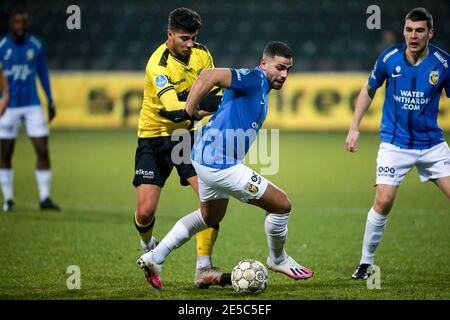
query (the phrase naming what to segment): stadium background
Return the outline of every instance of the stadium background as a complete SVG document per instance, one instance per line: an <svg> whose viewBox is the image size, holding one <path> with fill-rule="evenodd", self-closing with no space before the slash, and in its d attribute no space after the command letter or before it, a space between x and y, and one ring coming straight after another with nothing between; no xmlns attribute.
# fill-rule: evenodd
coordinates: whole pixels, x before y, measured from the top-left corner
<svg viewBox="0 0 450 320"><path fill-rule="evenodd" d="M419 184L416 172L408 176L399 192L394 214L379 250L377 263L383 268L382 290L367 290L365 285L348 279L358 260L364 222L373 197L372 187L378 141L378 128L383 95L380 91L363 123L363 128L374 132L362 134L359 153L351 155L343 151L346 132L352 116L352 102L366 79L379 52L394 42L402 42L403 16L414 6L424 6L433 13L436 30L434 44L448 51L450 46L449 4L445 1L228 1L213 2L199 1L8 1L0 0L0 35L7 32L8 13L16 6L27 8L31 18L31 32L44 42L49 64L52 86L58 113L53 123L50 144L54 174L53 195L63 208L63 213L42 215L37 209L37 192L34 183L34 158L31 146L22 132L16 147L14 160L17 211L10 215L0 215L0 240L4 248L0 257L0 299L115 299L119 298L184 299L235 299L231 289L193 290L192 285L194 262L194 240L172 255L166 265L166 290L161 293L148 289L135 265L139 250L136 233L132 223L135 195L131 183L136 136L136 122L141 100L145 66L150 53L166 39L167 14L176 7L185 6L195 9L201 14L204 23L198 39L212 51L216 66L254 67L259 60L261 50L266 42L273 39L284 40L292 46L295 56L294 72L280 93L272 92L267 126L294 131L280 133L280 173L269 178L287 191L297 212L290 220L289 252L318 273L309 283L293 283L279 275L272 275L268 290L257 299L450 299L450 281L446 267L450 262L448 201L430 184ZM249 257L264 261L266 254L261 212L233 201L221 229L215 252L216 265L230 270L238 260ZM197 205L191 191L180 187L173 173L162 195L155 232L158 237L163 236L180 216ZM68 290L66 268L74 263L82 269L82 290ZM81 9L81 30L68 30L66 7L76 3ZM368 30L366 7L376 3L381 9L381 30ZM450 131L450 100L442 97L439 124Z"/></svg>

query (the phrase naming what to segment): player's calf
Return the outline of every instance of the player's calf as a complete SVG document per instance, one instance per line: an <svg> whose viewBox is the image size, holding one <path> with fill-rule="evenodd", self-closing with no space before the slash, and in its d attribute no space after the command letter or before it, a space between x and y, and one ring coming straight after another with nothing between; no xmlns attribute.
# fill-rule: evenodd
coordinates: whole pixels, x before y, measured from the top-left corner
<svg viewBox="0 0 450 320"><path fill-rule="evenodd" d="M382 215L387 216L390 211L394 203L395 198L398 187L389 185L378 184L373 207L375 211Z"/></svg>

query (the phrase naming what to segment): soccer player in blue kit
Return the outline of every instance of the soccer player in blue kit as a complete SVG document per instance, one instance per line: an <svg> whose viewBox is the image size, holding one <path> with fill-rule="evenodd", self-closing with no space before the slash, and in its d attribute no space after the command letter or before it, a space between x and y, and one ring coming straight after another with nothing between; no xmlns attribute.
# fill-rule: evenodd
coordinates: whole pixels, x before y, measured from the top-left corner
<svg viewBox="0 0 450 320"><path fill-rule="evenodd" d="M354 117L346 141L346 149L351 152L357 152L356 144L359 136L359 127L363 116L369 107L377 89L386 81L386 91L380 130L381 142L378 153L377 162L376 193L374 203L368 214L363 242L360 264L352 275L353 279L365 279L369 278L368 269L374 263L375 251L381 240L387 221L387 216L393 205L397 190L405 176L415 165L418 169L421 182L433 181L450 200L450 150L443 138L442 131L437 122L439 99L444 88L447 98L450 97L450 71L449 67L450 57L446 52L430 44L429 40L433 37L433 20L431 14L425 8L415 8L406 15L404 29L405 42L386 50L380 55L366 84L362 89L356 103Z"/></svg>
<svg viewBox="0 0 450 320"><path fill-rule="evenodd" d="M18 135L20 123L24 122L27 133L31 140L37 155L36 177L39 193L40 206L41 210L59 210L59 206L50 199L51 171L48 147L48 139L49 131L38 96L36 82L37 74L47 97L48 103L49 122L55 117L55 108L53 103L47 66L41 42L27 33L28 29L28 14L24 11L19 9L12 12L10 19L10 34L0 40L0 64L8 81L9 93L9 102L5 111L0 117L0 143L1 147L0 168L0 182L4 198L3 211L13 211L14 207L13 192L13 181L12 156L14 151L15 141Z"/></svg>
<svg viewBox="0 0 450 320"><path fill-rule="evenodd" d="M288 220L291 210L291 203L285 192L242 163L252 143L255 139L266 117L268 93L271 89L280 90L287 78L293 62L291 49L283 42L269 42L264 50L260 65L253 69L208 69L203 71L191 89L185 105L184 118L199 119L201 114L197 108L200 101L215 85L225 89L224 95L218 110L202 129L202 133L197 136L191 154L192 163L197 172L199 184L200 209L182 217L162 240L157 247L138 258L138 264L143 270L147 279L152 282L154 288L162 288L161 274L163 262L171 251L188 241L190 237L212 225L219 223L225 215L230 196L247 203L260 207L266 212L265 227L269 249L267 265L270 270L282 273L293 279L307 279L313 276L313 272L295 261L284 249L288 231ZM176 122L183 118L177 114Z"/></svg>

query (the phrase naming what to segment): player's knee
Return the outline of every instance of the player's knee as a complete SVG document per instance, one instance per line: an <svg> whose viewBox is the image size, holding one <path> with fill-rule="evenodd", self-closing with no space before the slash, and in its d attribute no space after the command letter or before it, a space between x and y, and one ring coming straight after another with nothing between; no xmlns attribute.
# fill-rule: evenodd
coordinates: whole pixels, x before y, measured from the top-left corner
<svg viewBox="0 0 450 320"><path fill-rule="evenodd" d="M375 200L374 208L376 212L377 212L383 215L387 215L392 207L395 198L389 195L378 195Z"/></svg>
<svg viewBox="0 0 450 320"><path fill-rule="evenodd" d="M201 213L204 221L209 227L212 227L219 224L222 220L223 219L223 215L219 215L209 214L203 209L201 209Z"/></svg>
<svg viewBox="0 0 450 320"><path fill-rule="evenodd" d="M10 168L12 164L12 152L9 152L5 151L5 153L2 149L2 151L0 154L0 167L3 168Z"/></svg>
<svg viewBox="0 0 450 320"><path fill-rule="evenodd" d="M12 168L12 163L11 159L5 158L2 157L0 160L0 168Z"/></svg>
<svg viewBox="0 0 450 320"><path fill-rule="evenodd" d="M39 150L37 153L37 157L39 162L44 163L48 163L50 162L48 150L46 149L42 150Z"/></svg>
<svg viewBox="0 0 450 320"><path fill-rule="evenodd" d="M136 217L139 223L146 225L152 221L155 215L156 211L156 209L154 205L149 202L145 202L147 203L139 203L136 211Z"/></svg>
<svg viewBox="0 0 450 320"><path fill-rule="evenodd" d="M276 213L283 214L290 213L292 208L291 202L290 201L286 194L280 202Z"/></svg>
<svg viewBox="0 0 450 320"><path fill-rule="evenodd" d="M207 226L208 224L208 227L212 227L219 224L222 220L222 218L211 217L207 217L205 218L204 216L204 220Z"/></svg>
<svg viewBox="0 0 450 320"><path fill-rule="evenodd" d="M283 207L283 213L289 213L291 212L292 206L290 201L286 196L286 200Z"/></svg>
<svg viewBox="0 0 450 320"><path fill-rule="evenodd" d="M443 177L445 178L441 178L434 180L432 180L444 194L444 196L445 194L450 201L450 177Z"/></svg>

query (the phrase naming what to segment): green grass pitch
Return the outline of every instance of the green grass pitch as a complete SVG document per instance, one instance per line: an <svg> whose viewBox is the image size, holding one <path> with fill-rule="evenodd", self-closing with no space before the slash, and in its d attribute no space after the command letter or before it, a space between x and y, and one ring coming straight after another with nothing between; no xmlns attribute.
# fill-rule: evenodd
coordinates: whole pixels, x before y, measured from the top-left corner
<svg viewBox="0 0 450 320"><path fill-rule="evenodd" d="M34 175L34 155L28 139L22 134L17 144L14 159L16 213L0 213L0 299L265 299L450 299L450 279L448 271L450 260L450 217L449 202L432 183L420 184L416 169L409 174L400 189L376 258L376 263L381 269L381 290L368 290L364 281L355 281L349 278L359 260L365 219L374 195L375 162L378 145L378 134L363 133L360 139L360 151L353 155L344 150L345 133L280 133L280 173L268 178L287 192L293 204L293 212L290 220L287 251L301 263L315 271L315 276L311 280L295 282L281 275L270 272L268 289L259 296L238 296L230 287L199 290L193 286L195 262L195 240L191 239L186 245L172 253L164 265L163 278L165 288L161 291L153 290L145 281L135 262L140 254L137 233L134 228L135 193L132 184L136 139L134 130L53 130L50 147L54 169L53 197L63 208L62 213L46 213L38 211L37 192ZM214 264L229 271L240 259L251 258L266 262L267 248L263 225L264 214L260 209L231 200L228 212L222 223L214 254ZM191 189L179 187L175 170L164 188L158 210L155 234L160 239L181 216L194 210L199 205ZM67 290L67 268L77 264L81 270L81 290Z"/></svg>

